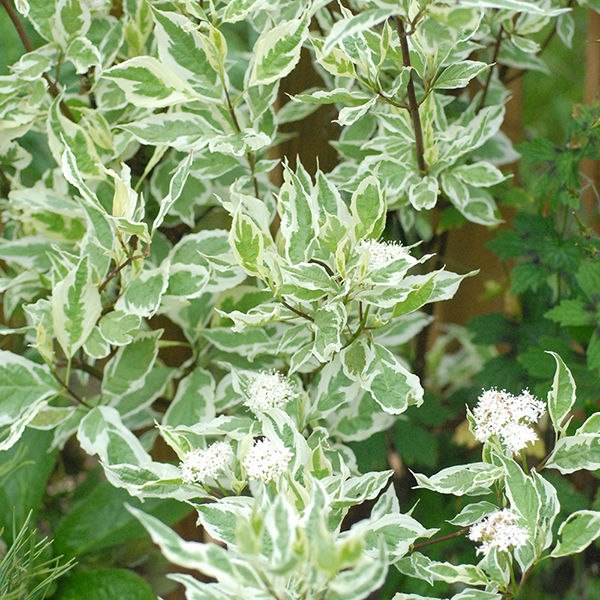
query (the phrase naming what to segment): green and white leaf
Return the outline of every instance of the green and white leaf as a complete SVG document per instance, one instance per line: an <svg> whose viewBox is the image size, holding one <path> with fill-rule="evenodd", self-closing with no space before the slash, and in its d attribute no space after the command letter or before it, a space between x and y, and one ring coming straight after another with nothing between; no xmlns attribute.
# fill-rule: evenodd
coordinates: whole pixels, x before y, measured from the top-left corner
<svg viewBox="0 0 600 600"><path fill-rule="evenodd" d="M94 327L102 312L101 300L97 285L93 281L94 275L88 257L84 256L80 261L76 269L72 271L61 281L54 288L51 299L53 328L57 339L66 355L71 358L84 344Z"/></svg>

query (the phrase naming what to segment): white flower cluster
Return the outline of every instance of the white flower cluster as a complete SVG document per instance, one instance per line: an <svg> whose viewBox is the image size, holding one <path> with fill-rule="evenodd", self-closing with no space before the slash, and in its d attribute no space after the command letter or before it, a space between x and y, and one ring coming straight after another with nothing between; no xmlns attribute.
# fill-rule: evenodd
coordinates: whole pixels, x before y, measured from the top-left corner
<svg viewBox="0 0 600 600"><path fill-rule="evenodd" d="M296 394L290 379L278 372L272 371L262 371L257 374L248 386L246 390L247 397L244 403L253 413L265 412L273 408L283 408L288 402L294 398Z"/></svg>
<svg viewBox="0 0 600 600"><path fill-rule="evenodd" d="M198 483L204 483L207 479L214 478L230 461L233 456L232 448L229 442L215 442L206 449L195 449L187 453L183 461L180 466L182 475L182 481L187 484Z"/></svg>
<svg viewBox="0 0 600 600"><path fill-rule="evenodd" d="M477 440L484 442L488 441L491 437L497 435L512 455L518 452L526 446L528 442L533 442L538 439L535 433L528 425L532 423L536 423L545 411L544 403L532 396L527 389L518 396L493 388L480 395L478 404L473 411L473 416L476 424L474 434Z"/></svg>
<svg viewBox="0 0 600 600"><path fill-rule="evenodd" d="M369 256L368 268L371 270L386 267L392 262L401 258L411 258L407 248L395 242L379 242L372 239L367 240L362 240L358 245L358 249L362 251L368 250Z"/></svg>
<svg viewBox="0 0 600 600"><path fill-rule="evenodd" d="M496 511L488 515L482 520L471 527L468 536L470 540L483 542L477 550L477 554L487 554L493 546L502 552L507 552L512 549L522 546L527 542L529 535L527 531L516 524L518 517L508 509Z"/></svg>
<svg viewBox="0 0 600 600"><path fill-rule="evenodd" d="M272 441L265 438L255 442L254 446L249 450L243 462L243 465L247 472L249 479L254 480L261 480L266 483L274 479L285 472L293 455L289 449L285 447L281 440Z"/></svg>

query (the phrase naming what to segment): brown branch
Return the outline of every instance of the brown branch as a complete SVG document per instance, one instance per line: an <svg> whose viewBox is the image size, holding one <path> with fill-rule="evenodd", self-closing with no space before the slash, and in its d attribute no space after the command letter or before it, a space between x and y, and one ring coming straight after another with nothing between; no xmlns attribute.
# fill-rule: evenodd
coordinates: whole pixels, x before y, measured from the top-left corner
<svg viewBox="0 0 600 600"><path fill-rule="evenodd" d="M241 133L241 128L237 119L233 105L231 99L224 81L223 82L223 86L225 94L228 110L232 120L234 126L238 133ZM259 192L258 183L255 174L255 157L251 152L247 152L246 156L251 172L253 182L255 197L259 199Z"/></svg>
<svg viewBox="0 0 600 600"><path fill-rule="evenodd" d="M16 30L27 53L32 52L35 50L19 17L9 0L0 0L1 3L11 20ZM43 78L48 82L50 94L55 98L56 98L61 94L55 82L51 80L47 73L43 73ZM65 117L74 122L76 121L71 111L64 101L60 100L60 105L61 111Z"/></svg>
<svg viewBox="0 0 600 600"><path fill-rule="evenodd" d="M119 265L109 273L104 281L99 288L99 292L102 293L106 288L110 281L119 274L120 271L136 260L145 258L149 254L150 245L148 245L143 253L138 255L133 255L128 258L120 265Z"/></svg>
<svg viewBox="0 0 600 600"><path fill-rule="evenodd" d="M297 315L313 322L314 322L314 318L300 310L297 309L290 305L285 301L283 299L279 299L279 302L282 304L288 309Z"/></svg>
<svg viewBox="0 0 600 600"><path fill-rule="evenodd" d="M429 540L416 544L412 545L412 551L427 546L431 545L451 539L462 536L468 531L469 527L465 527L460 530L454 533L443 536Z"/></svg>
<svg viewBox="0 0 600 600"><path fill-rule="evenodd" d="M14 25L20 38L27 53L34 51L34 48L22 24L16 11L13 7L9 0L0 0L3 6Z"/></svg>
<svg viewBox="0 0 600 600"><path fill-rule="evenodd" d="M411 66L407 37L403 21L396 15L395 20L400 41L404 67L410 69L409 76L409 81L407 87L407 93L409 105L409 111L411 115L415 137L417 159L417 163L421 174L425 174L427 170L427 166L424 157L424 149L423 136L418 104L415 93L413 72Z"/></svg>
<svg viewBox="0 0 600 600"><path fill-rule="evenodd" d="M483 90L483 94L480 102L478 106L477 111L478 112L482 110L485 104L486 97L490 86L494 68L499 52L503 36L504 30L501 24L496 40L493 55L491 61L490 67L488 72L486 82Z"/></svg>
<svg viewBox="0 0 600 600"><path fill-rule="evenodd" d="M63 388L76 402L85 407L89 409L94 408L91 406L70 388L65 381L64 381L59 377L54 368L52 368L51 372L57 381Z"/></svg>

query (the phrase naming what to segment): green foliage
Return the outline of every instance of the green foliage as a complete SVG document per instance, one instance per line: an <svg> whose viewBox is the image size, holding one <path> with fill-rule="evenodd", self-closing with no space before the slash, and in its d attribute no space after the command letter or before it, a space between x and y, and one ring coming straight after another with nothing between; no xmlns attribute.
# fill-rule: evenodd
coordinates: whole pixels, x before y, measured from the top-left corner
<svg viewBox="0 0 600 600"><path fill-rule="evenodd" d="M0 177L3 217L0 253L5 345L0 355L0 449L10 475L0 489L1 517L42 511L55 536L55 550L86 563L62 582L54 598L149 598L160 592L126 569L139 559L133 547L146 532L167 560L213 579L210 583L179 573L170 577L185 587L187 598L282 598L362 600L400 580L397 600L444 594L458 600L498 600L516 595L540 562L581 552L599 536L598 511L575 501L561 514L559 495L544 467L565 474L600 467L598 419L591 415L573 434L569 419L595 397L600 357L597 250L588 231L573 232L568 212L579 207L579 164L585 158L598 158L595 109L578 108L567 147L536 139L518 147L523 156L525 191L510 190L502 167L519 157L501 130L508 98L506 69L545 71L542 52L554 33L569 48L578 25L565 2L412 0L335 3L317 0L207 2L67 0L2 2L27 50L0 80ZM465 329L449 327L424 357L433 304L452 298L465 276L442 268L447 233L466 222L489 227L502 221L497 199L520 204L513 230L499 234L491 246L502 260L514 260L509 289L521 298L519 314L482 316ZM464 421L464 405L480 382L518 392L528 385L548 396L550 454L533 469L517 462L498 434L483 439L475 415L466 413L472 432L484 443L482 456L469 462L444 430ZM310 115L320 106L329 104L339 129L337 166L327 172L280 153L286 127ZM487 548L480 561L463 540L456 555L420 552L451 530L457 538L478 522L509 506L521 541ZM401 508L381 446L400 462L432 471L414 475L423 507ZM300 67L308 56L323 85L284 97L282 81ZM169 527L192 510L213 542L185 541ZM101 482L90 465L95 455L106 479ZM488 347L502 343L510 348L502 355Z"/></svg>
<svg viewBox="0 0 600 600"><path fill-rule="evenodd" d="M47 558L48 552L51 546L51 542L45 538L37 542L37 531L30 529L31 512L18 532L13 531L13 539L11 545L0 558L0 593L3 599L10 600L33 600L47 598L56 580L70 570L74 565L74 560L59 565L59 559ZM5 532L1 528L0 537Z"/></svg>

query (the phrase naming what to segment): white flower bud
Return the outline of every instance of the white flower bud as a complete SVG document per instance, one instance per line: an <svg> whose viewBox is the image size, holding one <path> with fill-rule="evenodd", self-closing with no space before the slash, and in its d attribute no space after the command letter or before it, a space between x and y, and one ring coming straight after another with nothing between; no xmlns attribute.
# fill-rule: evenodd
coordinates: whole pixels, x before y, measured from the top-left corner
<svg viewBox="0 0 600 600"><path fill-rule="evenodd" d="M230 461L233 456L232 448L229 442L215 442L206 449L195 449L187 453L183 461L180 466L182 475L182 481L187 484L198 483L204 483L207 479L214 478Z"/></svg>
<svg viewBox="0 0 600 600"><path fill-rule="evenodd" d="M520 527L516 524L518 517L508 509L496 511L487 516L479 522L472 526L468 536L470 540L482 542L481 546L477 549L477 553L487 554L494 547L503 552L507 552L512 549L522 546L526 543L529 538L527 530Z"/></svg>
<svg viewBox="0 0 600 600"><path fill-rule="evenodd" d="M486 442L493 436L498 436L511 455L517 453L529 443L537 440L537 436L528 424L536 423L545 411L545 404L535 398L526 390L519 396L514 396L504 390L502 391L493 388L480 395L478 404L473 411L473 416L476 424L474 432L476 439L482 442Z"/></svg>
<svg viewBox="0 0 600 600"><path fill-rule="evenodd" d="M253 413L265 412L273 408L282 408L296 396L291 380L287 377L276 371L260 371L249 384L246 390L247 397L244 403Z"/></svg>
<svg viewBox="0 0 600 600"><path fill-rule="evenodd" d="M385 267L394 261L402 258L410 260L411 263L414 262L407 248L395 242L379 242L372 239L367 240L362 240L358 245L358 249L362 251L366 249L369 254L368 268L371 270Z"/></svg>
<svg viewBox="0 0 600 600"><path fill-rule="evenodd" d="M272 441L265 438L255 442L254 446L249 450L243 462L243 465L247 472L249 479L254 480L261 480L266 483L274 479L284 473L287 469L289 463L293 456L292 452L279 440Z"/></svg>

